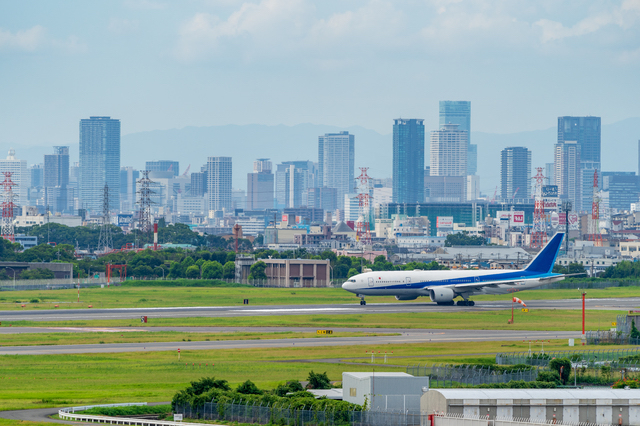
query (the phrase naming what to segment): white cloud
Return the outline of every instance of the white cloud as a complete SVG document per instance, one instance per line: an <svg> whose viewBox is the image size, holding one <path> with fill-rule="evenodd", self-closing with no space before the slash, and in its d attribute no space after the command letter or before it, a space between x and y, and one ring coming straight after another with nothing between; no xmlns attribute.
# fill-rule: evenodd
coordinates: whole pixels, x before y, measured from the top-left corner
<svg viewBox="0 0 640 426"><path fill-rule="evenodd" d="M298 46L308 26L313 7L304 0L264 0L258 3L245 2L224 21L215 15L207 13L198 13L181 27L179 34L180 38L177 50L178 56L184 59L196 59L202 55L225 47L229 43L233 45L240 43L243 47L243 53L250 56L277 51L287 51Z"/></svg>
<svg viewBox="0 0 640 426"><path fill-rule="evenodd" d="M137 20L132 20L117 18L111 18L107 28L111 32L115 34L120 35L126 34L134 32L138 30L139 24Z"/></svg>
<svg viewBox="0 0 640 426"><path fill-rule="evenodd" d="M8 49L26 51L34 51L45 43L45 28L39 25L37 25L27 30L20 30L14 33L0 29L0 49Z"/></svg>
<svg viewBox="0 0 640 426"><path fill-rule="evenodd" d="M33 52L44 49L53 49L69 53L80 53L86 51L87 45L83 43L75 36L70 36L65 40L61 40L48 37L46 33L46 29L39 24L27 30L20 30L13 33L6 30L0 29L0 51L4 50L8 50L28 52Z"/></svg>

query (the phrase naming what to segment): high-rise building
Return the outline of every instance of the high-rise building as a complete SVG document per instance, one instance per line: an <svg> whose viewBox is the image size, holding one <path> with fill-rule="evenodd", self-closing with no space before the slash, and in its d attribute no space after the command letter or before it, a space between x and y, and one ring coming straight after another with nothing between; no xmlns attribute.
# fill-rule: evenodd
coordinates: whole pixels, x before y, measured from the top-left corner
<svg viewBox="0 0 640 426"><path fill-rule="evenodd" d="M232 157L208 157L207 168L207 189L209 201L209 210L219 211L224 210L230 210L232 207Z"/></svg>
<svg viewBox="0 0 640 426"><path fill-rule="evenodd" d="M246 210L264 210L274 208L274 176L272 173L272 162L265 158L255 160L253 172L247 175L247 193Z"/></svg>
<svg viewBox="0 0 640 426"><path fill-rule="evenodd" d="M639 178L635 172L601 172L600 176L602 180L602 184L603 198L608 200L608 208L618 211L630 211L632 203L637 203L640 193L640 185Z"/></svg>
<svg viewBox="0 0 640 426"><path fill-rule="evenodd" d="M44 164L35 164L30 167L29 170L31 178L31 187L43 187L44 183Z"/></svg>
<svg viewBox="0 0 640 426"><path fill-rule="evenodd" d="M580 149L581 175L581 193L580 195L581 201L580 205L574 205L574 210L579 211L590 212L593 195L593 170L601 170L601 117L579 117L565 116L563 117L558 117L558 139L557 143L574 142L578 144Z"/></svg>
<svg viewBox="0 0 640 426"><path fill-rule="evenodd" d="M425 139L423 119L403 119L399 118L394 120L393 132L393 201L399 203L415 203L424 201L424 161Z"/></svg>
<svg viewBox="0 0 640 426"><path fill-rule="evenodd" d="M446 124L439 130L431 132L430 172L431 176L467 176L467 150L466 148L468 135L466 131L460 130L458 124Z"/></svg>
<svg viewBox="0 0 640 426"><path fill-rule="evenodd" d="M190 174L191 182L190 195L193 197L203 197L207 191L207 174L206 167L203 167L203 170L199 172L194 172Z"/></svg>
<svg viewBox="0 0 640 426"><path fill-rule="evenodd" d="M458 130L467 131L467 156L468 160L467 165L467 175L474 175L477 171L477 145L472 145L470 137L471 133L470 119L471 113L471 102L467 101L439 101L439 127L441 128L447 124L459 124Z"/></svg>
<svg viewBox="0 0 640 426"><path fill-rule="evenodd" d="M501 197L503 201L509 201L517 197L519 199L528 199L530 194L529 190L531 183L531 152L525 147L507 147L501 151Z"/></svg>
<svg viewBox="0 0 640 426"><path fill-rule="evenodd" d="M344 194L355 192L354 168L355 160L355 137L346 131L336 133L328 133L318 138L318 180L317 187L321 187L336 188L337 192L338 208L342 208L344 201Z"/></svg>
<svg viewBox="0 0 640 426"><path fill-rule="evenodd" d="M0 178L1 178L0 182L4 181L4 177L1 173L6 172L12 172L11 180L16 185L13 189L13 193L15 197L14 202L17 205L23 207L28 205L28 190L31 185L30 179L31 174L27 169L27 164L26 160L17 159L15 155L15 150L11 148L6 159L0 159Z"/></svg>
<svg viewBox="0 0 640 426"><path fill-rule="evenodd" d="M280 209L306 206L307 202L306 198L308 188L312 188L316 186L316 165L311 161L287 161L277 165L275 176L275 190L276 208Z"/></svg>
<svg viewBox="0 0 640 426"><path fill-rule="evenodd" d="M170 160L156 160L152 161L146 161L146 170L154 172L172 172L175 177L179 176L179 162Z"/></svg>
<svg viewBox="0 0 640 426"><path fill-rule="evenodd" d="M111 210L118 210L120 206L120 145L121 125L120 120L104 116L94 116L87 119L80 119L79 144L79 207L95 213L101 212L103 207L104 187L106 183L109 188L109 206Z"/></svg>
<svg viewBox="0 0 640 426"><path fill-rule="evenodd" d="M136 209L136 203L137 199L136 192L136 184L140 177L140 172L132 167L121 167L120 176L120 189L121 211L131 211Z"/></svg>
<svg viewBox="0 0 640 426"><path fill-rule="evenodd" d="M336 188L320 187L314 188L309 188L307 197L308 201L307 206L310 208L318 208L322 209L326 211L334 211L337 207L337 192Z"/></svg>
<svg viewBox="0 0 640 426"><path fill-rule="evenodd" d="M44 156L44 173L45 203L51 212L67 212L69 209L68 196L69 170L69 146L55 146L53 154Z"/></svg>
<svg viewBox="0 0 640 426"><path fill-rule="evenodd" d="M558 186L558 194L560 198L568 200L572 202L572 210L580 211L582 204L582 173L580 158L580 145L575 141L566 141L563 143L557 143L554 147L555 151L554 158L554 184Z"/></svg>

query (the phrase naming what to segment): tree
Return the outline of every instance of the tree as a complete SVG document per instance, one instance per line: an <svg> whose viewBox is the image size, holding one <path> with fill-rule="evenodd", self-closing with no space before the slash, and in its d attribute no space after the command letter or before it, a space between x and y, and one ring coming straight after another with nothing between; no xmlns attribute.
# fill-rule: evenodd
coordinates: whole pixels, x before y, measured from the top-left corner
<svg viewBox="0 0 640 426"><path fill-rule="evenodd" d="M553 358L549 363L549 369L556 371L559 375L561 379L563 384L567 384L566 383L571 373L571 360L564 358Z"/></svg>
<svg viewBox="0 0 640 426"><path fill-rule="evenodd" d="M630 337L636 339L640 338L640 332L637 328L635 322L636 321L632 321L631 327Z"/></svg>
<svg viewBox="0 0 640 426"><path fill-rule="evenodd" d="M358 270L354 268L350 268L347 275L347 278L351 278L351 277L356 275L358 274Z"/></svg>
<svg viewBox="0 0 640 426"><path fill-rule="evenodd" d="M447 235L445 242L445 246L448 247L464 245L485 245L486 239L482 236L472 236L467 233L469 232L463 231L465 232L452 234Z"/></svg>
<svg viewBox="0 0 640 426"><path fill-rule="evenodd" d="M199 278L200 276L200 268L196 265L195 264L188 267L185 272L186 278L193 279Z"/></svg>
<svg viewBox="0 0 640 426"><path fill-rule="evenodd" d="M20 273L19 278L27 280L29 279L33 280L38 279L54 279L54 274L52 270L40 268L35 268L37 269L26 270Z"/></svg>
<svg viewBox="0 0 640 426"><path fill-rule="evenodd" d="M331 389L331 384L326 372L322 373L315 373L310 370L308 378L309 383L308 387L312 389Z"/></svg>
<svg viewBox="0 0 640 426"><path fill-rule="evenodd" d="M138 266L133 269L133 275L139 277L148 277L154 275L154 271L150 266L143 264Z"/></svg>
<svg viewBox="0 0 640 426"><path fill-rule="evenodd" d="M223 277L223 268L221 264L217 261L207 261L203 264L202 271L202 277L205 279L219 279Z"/></svg>
<svg viewBox="0 0 640 426"><path fill-rule="evenodd" d="M260 395L263 393L254 383L249 380L248 380L238 386L236 390L238 393L247 394Z"/></svg>
<svg viewBox="0 0 640 426"><path fill-rule="evenodd" d="M223 277L226 279L231 279L235 278L235 264L233 261L229 261L224 264L223 269Z"/></svg>
<svg viewBox="0 0 640 426"><path fill-rule="evenodd" d="M267 279L267 274L266 276L265 270L267 266L266 263L262 262L263 261L259 261L251 265L249 279L252 280Z"/></svg>

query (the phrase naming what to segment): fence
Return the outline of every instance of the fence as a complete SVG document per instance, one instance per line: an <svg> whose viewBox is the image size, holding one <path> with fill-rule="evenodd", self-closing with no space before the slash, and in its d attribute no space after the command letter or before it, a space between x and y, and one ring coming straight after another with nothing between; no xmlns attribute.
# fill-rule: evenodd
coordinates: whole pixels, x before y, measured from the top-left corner
<svg viewBox="0 0 640 426"><path fill-rule="evenodd" d="M528 425L547 425L584 426L596 426L596 423L590 423L586 422L574 423L563 422L558 420L541 420L514 418L496 417L492 419L485 417L464 416L463 414L457 414L447 413L449 414L434 415L433 418L434 421L432 426L505 426ZM608 424L598 422L598 426L605 426ZM429 423L422 423L426 426Z"/></svg>
<svg viewBox="0 0 640 426"><path fill-rule="evenodd" d="M619 345L640 345L640 338L631 338L629 334L616 331L606 331L586 331L586 341L588 345L614 344Z"/></svg>
<svg viewBox="0 0 640 426"><path fill-rule="evenodd" d="M507 365L524 364L542 366L547 366L552 358L566 358L572 361L590 365L603 362L616 362L616 365L626 367L628 363L630 368L639 362L637 361L619 361L623 357L636 357L640 358L640 348L632 348L628 349L594 350L559 351L539 352L523 352L501 353L496 355L496 363L499 365Z"/></svg>
<svg viewBox="0 0 640 426"><path fill-rule="evenodd" d="M587 281L568 281L564 280L553 283L546 284L530 290L559 289L600 289L612 287L620 287L637 286L639 285L637 281Z"/></svg>
<svg viewBox="0 0 640 426"><path fill-rule="evenodd" d="M73 278L75 279L68 278L66 279L53 279L31 280L6 280L0 281L0 291L23 290L45 290L68 289L77 288L78 284L82 287L95 287L103 285L107 285L106 278ZM120 278L111 278L110 285L118 285L120 282Z"/></svg>
<svg viewBox="0 0 640 426"><path fill-rule="evenodd" d="M458 365L436 364L431 366L418 364L413 366L406 366L406 373L415 376L430 376L430 386L436 388L456 387L459 384L473 385L488 384L507 383L510 381L536 381L540 370L536 368L525 370L508 371L500 372L489 367L485 367Z"/></svg>
<svg viewBox="0 0 640 426"><path fill-rule="evenodd" d="M193 408L190 404L178 404L174 409L174 413L182 414L184 418L244 423L267 424L286 426L421 426L428 416L420 412L400 411L377 411L373 410L365 411L342 411L327 409L322 411L302 408L295 408L285 405L263 405L252 403L217 403L213 401Z"/></svg>

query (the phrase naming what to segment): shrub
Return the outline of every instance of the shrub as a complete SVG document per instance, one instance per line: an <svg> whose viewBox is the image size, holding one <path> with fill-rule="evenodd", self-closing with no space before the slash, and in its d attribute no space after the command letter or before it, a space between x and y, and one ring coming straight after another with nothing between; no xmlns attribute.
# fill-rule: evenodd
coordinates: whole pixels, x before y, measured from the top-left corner
<svg viewBox="0 0 640 426"><path fill-rule="evenodd" d="M247 394L260 395L263 393L252 381L248 380L241 384L237 387L236 392L244 394Z"/></svg>
<svg viewBox="0 0 640 426"><path fill-rule="evenodd" d="M309 384L308 387L312 389L331 389L331 384L326 372L322 373L315 373L311 370L308 377Z"/></svg>
<svg viewBox="0 0 640 426"><path fill-rule="evenodd" d="M566 383L571 373L571 360L564 358L553 358L549 363L549 368L556 371L559 375L563 384L567 384Z"/></svg>

